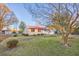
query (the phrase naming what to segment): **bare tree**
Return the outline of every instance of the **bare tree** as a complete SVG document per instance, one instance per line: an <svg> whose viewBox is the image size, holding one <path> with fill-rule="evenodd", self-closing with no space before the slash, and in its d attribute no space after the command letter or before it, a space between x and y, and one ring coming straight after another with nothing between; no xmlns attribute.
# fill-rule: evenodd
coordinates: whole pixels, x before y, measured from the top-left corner
<svg viewBox="0 0 79 59"><path fill-rule="evenodd" d="M6 7L4 4L0 4L0 32L2 30L4 23L3 25L3 20L5 16L8 12L9 12L11 11L7 8Z"/></svg>
<svg viewBox="0 0 79 59"><path fill-rule="evenodd" d="M56 9L56 13L55 11L52 15L52 19L54 22L54 27L58 27L57 26L61 28L55 28L59 30L60 30L60 31L62 34L62 38L64 42L64 44L67 48L69 46L68 39L69 35L74 31L71 31L77 27L76 24L79 17L79 6L78 8L79 4L59 4L59 5L58 9L55 5L53 5Z"/></svg>
<svg viewBox="0 0 79 59"><path fill-rule="evenodd" d="M4 4L0 4L0 31L2 31L3 27L8 26L16 22L17 24L18 20L14 13Z"/></svg>

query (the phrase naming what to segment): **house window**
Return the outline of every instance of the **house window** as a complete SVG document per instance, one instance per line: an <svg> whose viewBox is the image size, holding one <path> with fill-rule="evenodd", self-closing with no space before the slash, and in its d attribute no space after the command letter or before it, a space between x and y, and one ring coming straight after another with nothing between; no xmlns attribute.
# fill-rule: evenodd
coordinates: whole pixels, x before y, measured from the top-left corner
<svg viewBox="0 0 79 59"><path fill-rule="evenodd" d="M38 28L38 32L41 32L40 28L39 30Z"/></svg>
<svg viewBox="0 0 79 59"><path fill-rule="evenodd" d="M31 29L31 32L35 32L35 29Z"/></svg>

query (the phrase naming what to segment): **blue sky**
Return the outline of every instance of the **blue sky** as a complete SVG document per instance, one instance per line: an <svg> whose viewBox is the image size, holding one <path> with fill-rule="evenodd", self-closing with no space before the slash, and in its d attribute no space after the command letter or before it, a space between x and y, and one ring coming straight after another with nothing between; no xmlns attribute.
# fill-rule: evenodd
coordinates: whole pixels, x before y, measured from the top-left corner
<svg viewBox="0 0 79 59"><path fill-rule="evenodd" d="M23 4L19 3L10 3L5 5L8 6L9 9L14 12L17 18L21 21L21 20L25 22L27 26L28 25L35 25L35 22L31 14L24 8Z"/></svg>

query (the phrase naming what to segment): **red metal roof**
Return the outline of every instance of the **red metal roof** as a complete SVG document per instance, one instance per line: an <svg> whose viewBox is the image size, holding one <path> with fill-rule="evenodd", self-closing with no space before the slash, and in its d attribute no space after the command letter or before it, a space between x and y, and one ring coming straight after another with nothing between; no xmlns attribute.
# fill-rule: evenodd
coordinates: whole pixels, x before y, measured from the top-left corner
<svg viewBox="0 0 79 59"><path fill-rule="evenodd" d="M48 29L44 26L28 26L29 29L33 28L34 29Z"/></svg>

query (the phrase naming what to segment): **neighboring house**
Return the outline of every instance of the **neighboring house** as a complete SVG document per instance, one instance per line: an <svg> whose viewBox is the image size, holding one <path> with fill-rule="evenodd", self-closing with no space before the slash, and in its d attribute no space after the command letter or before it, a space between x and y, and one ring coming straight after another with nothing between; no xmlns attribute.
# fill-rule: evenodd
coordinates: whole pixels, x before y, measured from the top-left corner
<svg viewBox="0 0 79 59"><path fill-rule="evenodd" d="M12 25L8 26L5 26L2 30L2 34L12 34L14 32L18 33L16 32L20 31Z"/></svg>
<svg viewBox="0 0 79 59"><path fill-rule="evenodd" d="M31 35L44 34L48 34L52 35L56 33L55 32L54 30L49 30L47 27L43 26L26 26L26 27L23 33L26 34Z"/></svg>
<svg viewBox="0 0 79 59"><path fill-rule="evenodd" d="M11 34L11 32L7 29L9 28L5 27L2 29L2 34Z"/></svg>

